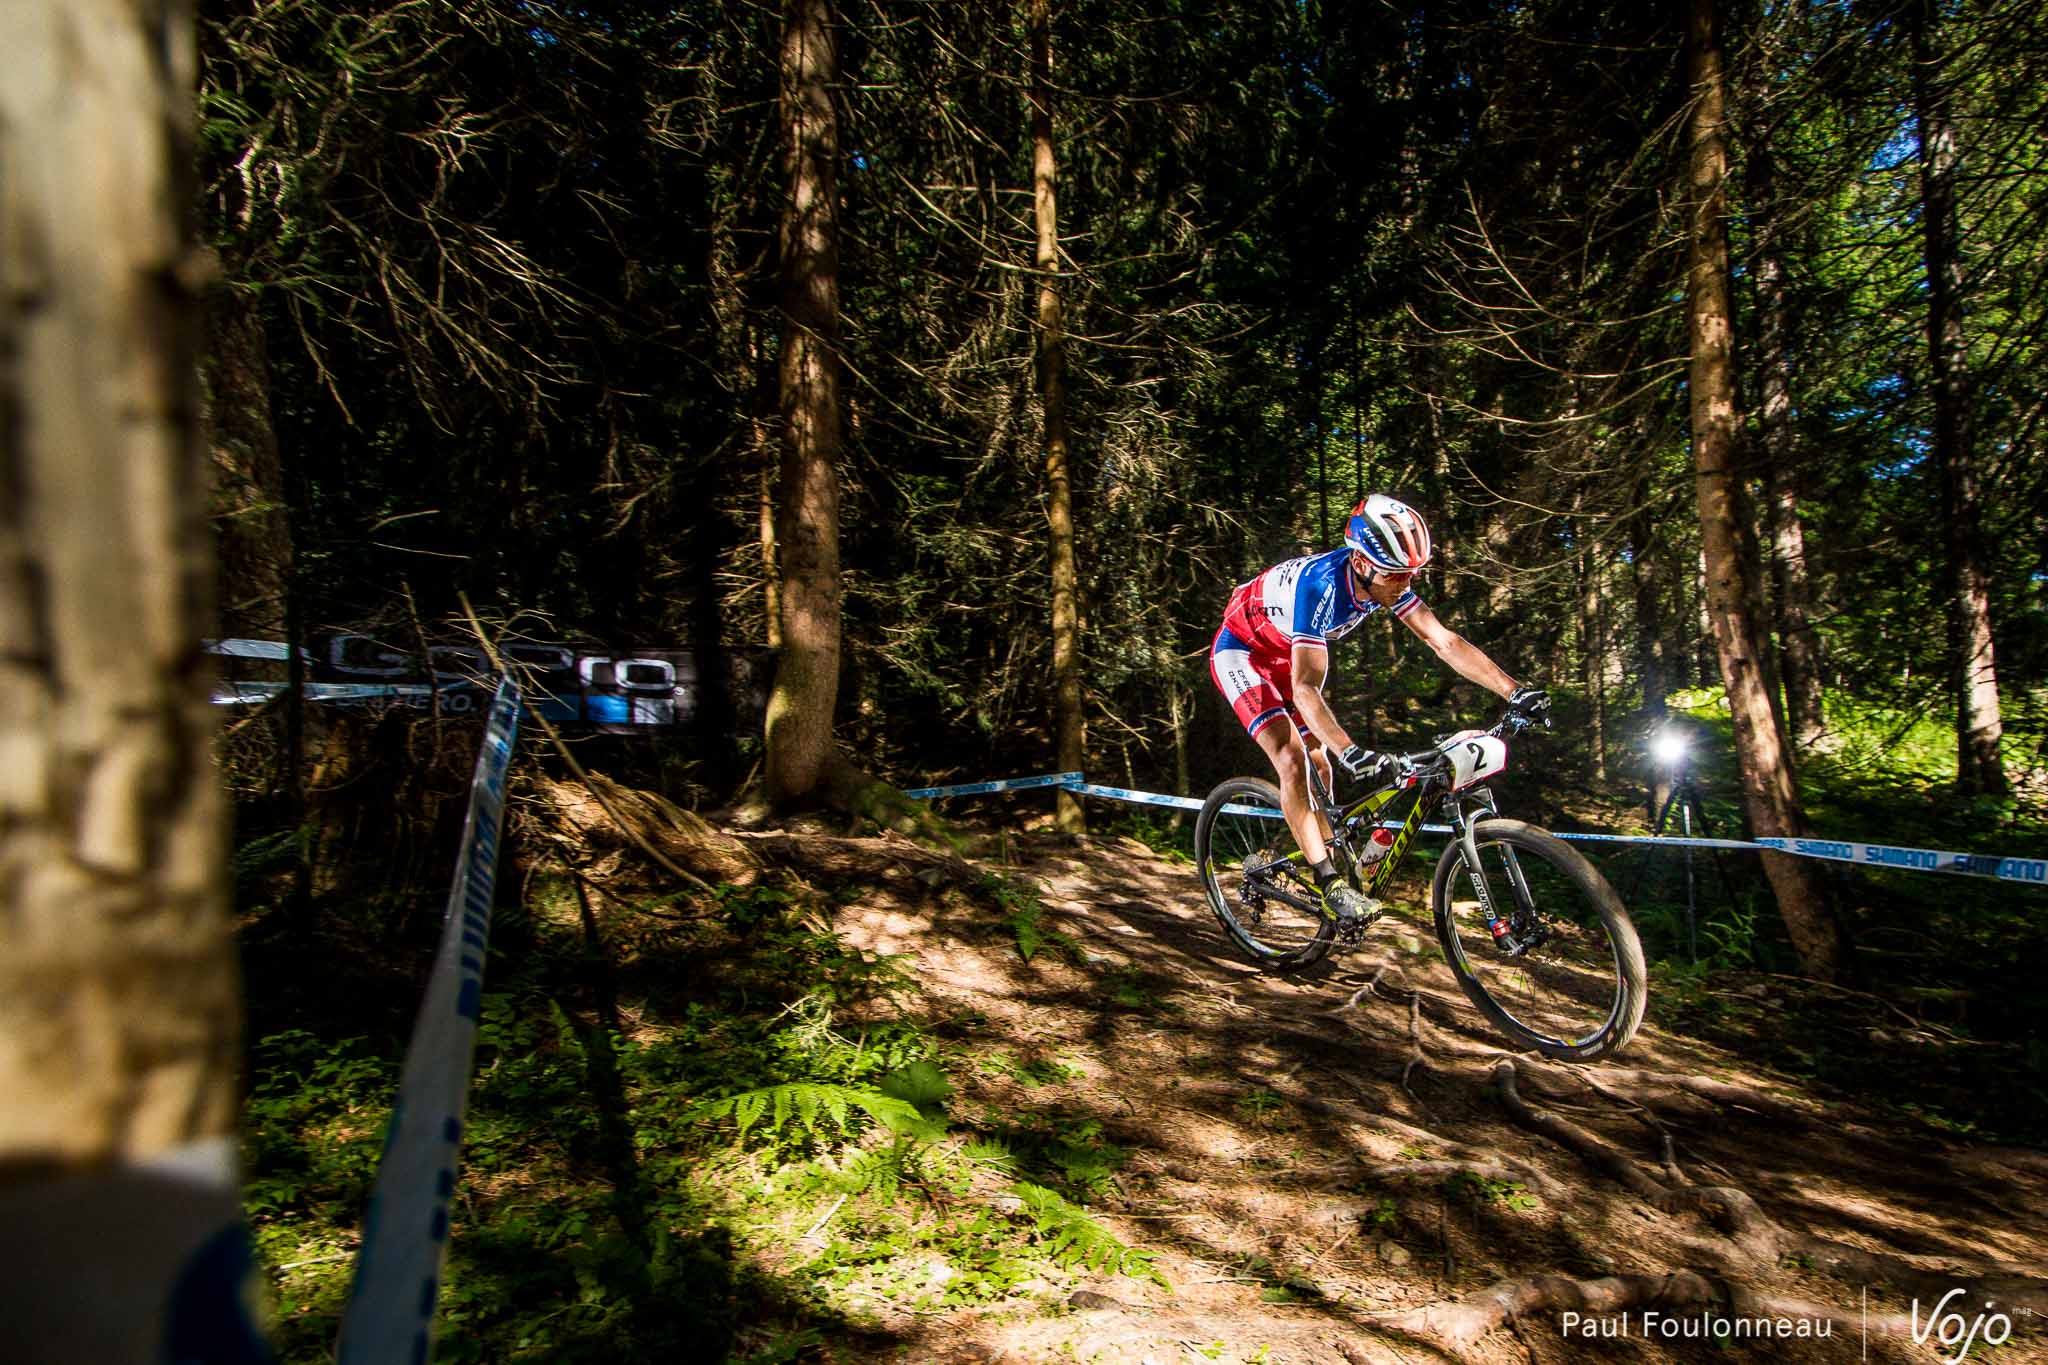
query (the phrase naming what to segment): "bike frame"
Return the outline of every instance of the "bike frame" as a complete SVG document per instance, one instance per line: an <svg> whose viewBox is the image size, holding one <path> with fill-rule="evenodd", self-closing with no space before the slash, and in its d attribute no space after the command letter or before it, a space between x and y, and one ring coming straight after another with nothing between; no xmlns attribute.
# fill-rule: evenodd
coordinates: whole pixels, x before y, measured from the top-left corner
<svg viewBox="0 0 2048 1365"><path fill-rule="evenodd" d="M1433 800L1440 799L1442 812L1462 846L1473 887L1488 921L1503 917L1482 869L1474 829L1478 820L1499 814L1492 789L1480 783L1460 790L1444 790L1443 769L1434 762L1439 751L1431 750L1427 767L1415 762L1423 755L1412 755L1404 761L1411 771L1396 782L1363 795L1343 807L1322 781L1320 769L1310 762L1307 781L1316 812L1330 829L1329 844L1347 881L1375 901L1395 877L1399 864ZM1415 794L1385 853L1371 867L1369 876L1361 883L1355 845L1382 823L1382 812L1397 798L1408 791ZM1510 918L1518 934L1533 911L1533 899L1513 849L1506 849L1504 860L1517 913ZM1314 914L1317 908L1269 882L1260 891ZM1306 857L1298 848L1271 863L1247 872L1272 873L1288 862L1305 866ZM1512 954L1520 946L1511 937L1501 945ZM1505 718L1494 727L1494 734L1513 723Z"/></svg>

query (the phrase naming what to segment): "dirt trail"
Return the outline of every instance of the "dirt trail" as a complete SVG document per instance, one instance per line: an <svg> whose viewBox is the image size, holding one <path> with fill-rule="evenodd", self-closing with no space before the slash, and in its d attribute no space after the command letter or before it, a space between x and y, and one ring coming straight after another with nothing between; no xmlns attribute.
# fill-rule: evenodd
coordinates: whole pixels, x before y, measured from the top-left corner
<svg viewBox="0 0 2048 1365"><path fill-rule="evenodd" d="M1974 1319L1968 1359L2048 1362L2048 1154L1945 1141L1809 1095L1732 1054L1662 1030L1654 976L1648 1022L1631 1049L1610 1064L1571 1068L1507 1053L1461 996L1421 918L1389 917L1362 947L1291 980L1260 973L1234 952L1209 915L1193 873L1128 840L1013 842L1010 866L1042 887L1042 926L1071 942L1026 961L985 910L933 895L843 908L836 928L860 947L915 956L928 1005L967 1046L1026 1051L1066 1067L1061 1105L1085 1109L1130 1156L1101 1215L1128 1242L1155 1250L1173 1293L1130 1279L1092 1279L1063 1316L950 1313L889 1322L892 1360L951 1362L1332 1362L1661 1360L1914 1361L1955 1358ZM960 1078L961 1103L1024 1108L1044 1101L1017 1076L987 1071ZM1912 1342L1952 1287L1936 1337Z"/></svg>

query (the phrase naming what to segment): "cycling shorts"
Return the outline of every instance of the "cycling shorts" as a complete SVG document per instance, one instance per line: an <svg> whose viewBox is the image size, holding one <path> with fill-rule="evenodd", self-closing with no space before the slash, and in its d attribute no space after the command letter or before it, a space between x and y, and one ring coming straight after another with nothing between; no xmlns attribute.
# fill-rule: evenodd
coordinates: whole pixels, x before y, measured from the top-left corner
<svg viewBox="0 0 2048 1365"><path fill-rule="evenodd" d="M1210 661L1212 679L1249 735L1255 736L1267 723L1283 715L1291 719L1300 735L1307 736L1310 732L1294 703L1291 661L1255 655L1247 643L1225 626L1219 630L1212 645Z"/></svg>

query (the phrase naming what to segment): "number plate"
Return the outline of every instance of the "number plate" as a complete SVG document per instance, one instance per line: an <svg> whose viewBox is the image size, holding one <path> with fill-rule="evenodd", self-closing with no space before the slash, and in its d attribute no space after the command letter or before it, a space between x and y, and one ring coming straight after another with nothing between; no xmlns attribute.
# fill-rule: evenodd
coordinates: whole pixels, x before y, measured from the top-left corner
<svg viewBox="0 0 2048 1365"><path fill-rule="evenodd" d="M1457 733L1442 741L1437 747L1451 759L1453 767L1452 789L1456 790L1499 773L1506 767L1507 745L1502 739L1477 730L1470 730Z"/></svg>

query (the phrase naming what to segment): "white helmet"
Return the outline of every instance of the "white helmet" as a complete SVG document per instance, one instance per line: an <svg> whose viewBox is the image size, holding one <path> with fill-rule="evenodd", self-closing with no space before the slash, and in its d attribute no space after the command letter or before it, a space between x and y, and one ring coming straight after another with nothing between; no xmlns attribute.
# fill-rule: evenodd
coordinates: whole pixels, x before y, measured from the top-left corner
<svg viewBox="0 0 2048 1365"><path fill-rule="evenodd" d="M1414 572L1427 564L1433 552L1431 536L1421 517L1406 504L1383 494L1372 494L1354 508L1346 524L1345 544L1361 553L1379 570L1394 573Z"/></svg>

